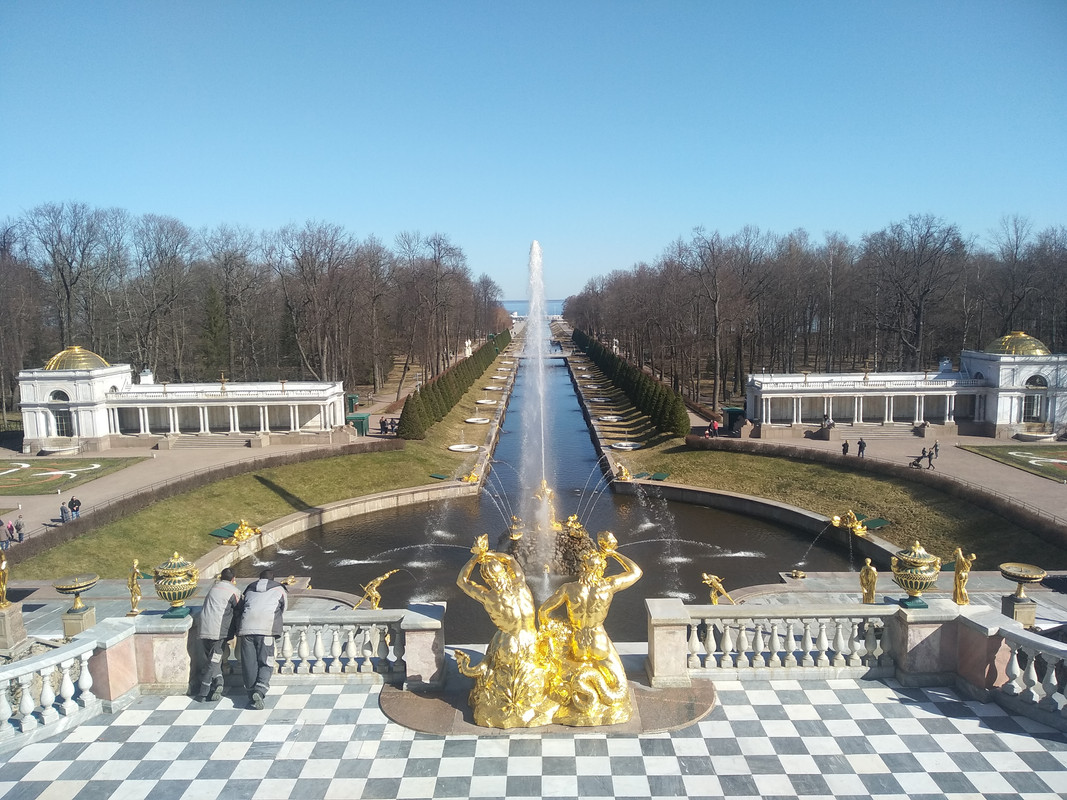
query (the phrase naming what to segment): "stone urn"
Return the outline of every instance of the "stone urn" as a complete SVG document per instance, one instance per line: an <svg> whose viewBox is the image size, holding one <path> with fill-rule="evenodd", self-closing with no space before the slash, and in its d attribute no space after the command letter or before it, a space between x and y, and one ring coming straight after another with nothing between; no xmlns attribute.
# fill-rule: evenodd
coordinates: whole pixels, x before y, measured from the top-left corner
<svg viewBox="0 0 1067 800"><path fill-rule="evenodd" d="M909 598L918 601L912 604L921 607L926 606L919 598L936 583L942 564L940 557L929 554L916 539L910 549L898 551L891 559L891 566L894 582L908 593Z"/></svg>
<svg viewBox="0 0 1067 800"><path fill-rule="evenodd" d="M199 571L195 565L183 559L176 551L169 560L154 569L154 582L155 590L160 599L170 603L171 609L163 616L174 617L181 617L189 614L189 609L185 607L185 601L194 594L198 587Z"/></svg>

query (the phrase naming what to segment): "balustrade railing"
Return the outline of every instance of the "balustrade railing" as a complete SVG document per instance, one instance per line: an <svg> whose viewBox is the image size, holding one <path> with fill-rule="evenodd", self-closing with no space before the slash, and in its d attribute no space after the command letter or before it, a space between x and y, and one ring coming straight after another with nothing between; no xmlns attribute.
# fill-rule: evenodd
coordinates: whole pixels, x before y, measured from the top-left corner
<svg viewBox="0 0 1067 800"><path fill-rule="evenodd" d="M999 632L1009 653L1005 668L1005 680L995 691L994 699L1011 709L1025 711L1033 709L1050 714L1058 721L1067 721L1067 645L1027 631L1011 627L1002 627Z"/></svg>
<svg viewBox="0 0 1067 800"><path fill-rule="evenodd" d="M26 739L26 734L41 732L35 739L65 730L75 717L87 717L99 711L100 702L92 692L93 680L87 665L96 647L95 639L70 643L0 667L0 744L17 738Z"/></svg>

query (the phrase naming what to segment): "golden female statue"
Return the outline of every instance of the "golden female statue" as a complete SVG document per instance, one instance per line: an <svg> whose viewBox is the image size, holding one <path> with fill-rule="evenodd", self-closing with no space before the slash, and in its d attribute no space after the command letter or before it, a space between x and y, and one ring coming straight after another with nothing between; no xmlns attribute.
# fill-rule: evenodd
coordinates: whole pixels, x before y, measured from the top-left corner
<svg viewBox="0 0 1067 800"><path fill-rule="evenodd" d="M718 598L721 596L725 597L732 604L736 604L732 597L726 592L720 577L707 573L702 573L702 583L710 587L709 602L715 605L719 604Z"/></svg>
<svg viewBox="0 0 1067 800"><path fill-rule="evenodd" d="M9 575L8 564L5 554L0 554L0 608L5 608L11 605L10 601L7 598L8 579Z"/></svg>
<svg viewBox="0 0 1067 800"><path fill-rule="evenodd" d="M969 596L966 587L967 582L971 568L976 557L977 556L973 553L968 557L964 555L961 548L957 547L954 553L955 559L954 587L953 592L953 601L959 605L969 605Z"/></svg>
<svg viewBox="0 0 1067 800"><path fill-rule="evenodd" d="M562 585L540 608L538 616L550 659L559 667L551 695L561 703L554 721L573 726L592 726L625 722L632 716L632 705L623 663L603 626L615 593L631 586L641 578L642 572L635 562L617 552L617 541L609 531L599 534L597 549L583 552L579 580ZM622 567L621 573L608 577L604 574L610 557ZM552 618L552 613L563 606L566 612L566 621Z"/></svg>
<svg viewBox="0 0 1067 800"><path fill-rule="evenodd" d="M870 558L866 558L864 567L860 569L859 578L862 594L862 602L865 604L876 604L876 588L878 576L877 570L872 564Z"/></svg>
<svg viewBox="0 0 1067 800"><path fill-rule="evenodd" d="M464 593L481 603L498 629L488 645L484 659L475 667L471 667L468 654L457 650L455 656L460 673L476 680L469 697L476 725L504 728L541 726L550 723L557 706L547 696L548 671L539 656L534 601L521 566L511 555L488 550L488 535L480 535L471 551L474 555L461 570L456 583ZM473 576L476 566L484 583L477 582Z"/></svg>
<svg viewBox="0 0 1067 800"><path fill-rule="evenodd" d="M141 612L138 608L139 601L142 597L142 592L138 582L141 577L144 577L139 569L139 561L134 559L131 572L128 578L128 587L130 595L131 609L126 616L138 616Z"/></svg>

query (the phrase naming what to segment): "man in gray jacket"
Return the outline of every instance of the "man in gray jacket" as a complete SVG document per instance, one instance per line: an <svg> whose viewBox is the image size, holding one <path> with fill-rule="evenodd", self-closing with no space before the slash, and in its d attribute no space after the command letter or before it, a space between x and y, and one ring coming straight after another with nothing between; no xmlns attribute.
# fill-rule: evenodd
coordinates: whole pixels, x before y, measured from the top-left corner
<svg viewBox="0 0 1067 800"><path fill-rule="evenodd" d="M282 635L282 618L287 606L287 589L274 580L274 572L268 569L260 573L260 578L248 586L244 593L244 605L239 628L244 684L250 695L250 703L253 708L261 710L264 706L263 699L269 688L270 678L274 670L276 639Z"/></svg>
<svg viewBox="0 0 1067 800"><path fill-rule="evenodd" d="M235 585L235 575L233 569L225 568L216 582L207 592L200 615L199 634L206 661L201 671L199 688L196 697L198 701L218 701L222 696L224 680L221 667L224 644L235 636L243 599L239 589Z"/></svg>

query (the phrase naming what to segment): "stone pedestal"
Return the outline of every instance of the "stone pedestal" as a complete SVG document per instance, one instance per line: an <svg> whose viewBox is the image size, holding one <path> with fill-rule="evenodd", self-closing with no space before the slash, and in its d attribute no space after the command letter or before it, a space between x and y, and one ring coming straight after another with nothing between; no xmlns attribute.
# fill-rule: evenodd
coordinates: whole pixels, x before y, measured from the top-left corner
<svg viewBox="0 0 1067 800"><path fill-rule="evenodd" d="M27 643L27 635L23 620L21 603L13 603L0 609L0 655L11 657Z"/></svg>
<svg viewBox="0 0 1067 800"><path fill-rule="evenodd" d="M1028 598L1019 598L1014 595L1007 595L1002 597L1002 606L1001 613L1021 623L1024 628L1031 629L1036 625L1036 616L1037 604L1035 600Z"/></svg>
<svg viewBox="0 0 1067 800"><path fill-rule="evenodd" d="M96 612L94 606L88 606L78 611L67 611L62 616L63 629L65 638L69 638L90 628L96 624Z"/></svg>

